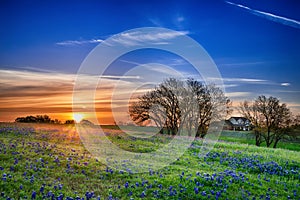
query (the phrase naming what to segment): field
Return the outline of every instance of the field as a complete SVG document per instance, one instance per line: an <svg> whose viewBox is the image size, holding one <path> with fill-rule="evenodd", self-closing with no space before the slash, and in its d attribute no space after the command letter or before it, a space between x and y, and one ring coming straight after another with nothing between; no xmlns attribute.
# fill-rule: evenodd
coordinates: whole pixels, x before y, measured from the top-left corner
<svg viewBox="0 0 300 200"><path fill-rule="evenodd" d="M7 199L138 199L142 198L149 199L300 199L300 162L299 143L282 143L280 147L284 148L272 149L254 146L251 135L241 132L224 132L212 151L203 156L199 156L202 140L198 139L194 141L190 147L183 155L170 165L157 171L150 170L146 173L134 173L108 168L91 155L83 146L75 129L74 125L43 125L21 124L0 124L0 199ZM123 149L136 152L151 152L173 139L166 136L157 136L147 139L137 139L120 132L115 126L103 127L109 139Z"/></svg>

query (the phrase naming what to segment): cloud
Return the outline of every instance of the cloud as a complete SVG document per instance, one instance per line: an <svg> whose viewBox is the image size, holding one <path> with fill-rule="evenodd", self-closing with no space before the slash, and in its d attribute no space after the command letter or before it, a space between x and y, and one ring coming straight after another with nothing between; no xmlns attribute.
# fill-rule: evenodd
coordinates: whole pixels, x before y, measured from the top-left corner
<svg viewBox="0 0 300 200"><path fill-rule="evenodd" d="M169 66L184 66L190 63L187 62L187 61L181 58L176 58L172 59L166 58L168 59L164 59L156 60L157 63L159 63ZM118 61L134 65L135 66L144 65L148 63L139 63L134 61L126 60L123 59Z"/></svg>
<svg viewBox="0 0 300 200"><path fill-rule="evenodd" d="M140 63L132 61L121 59L123 60L119 60L119 61L130 64L137 66L142 65L142 63Z"/></svg>
<svg viewBox="0 0 300 200"><path fill-rule="evenodd" d="M154 25L158 27L163 27L163 23L157 18L149 18L148 20Z"/></svg>
<svg viewBox="0 0 300 200"><path fill-rule="evenodd" d="M228 1L224 1L229 4L246 10L250 13L255 15L269 20L278 23L288 26L293 27L299 29L300 29L300 22L296 20L295 20L280 16L270 13L257 10L249 8L249 7L240 4L236 4Z"/></svg>
<svg viewBox="0 0 300 200"><path fill-rule="evenodd" d="M133 46L146 43L161 44L168 44L168 40L184 35L186 35L190 33L189 31L154 31L146 33L140 31L136 31L134 32L124 33L113 35L113 36L109 41L100 39L80 40L69 40L55 43L57 44L55 45L64 46L77 46L91 44L104 43L107 45L111 46L120 45L129 46Z"/></svg>
<svg viewBox="0 0 300 200"><path fill-rule="evenodd" d="M134 31L136 32L122 33L114 36L109 42L105 41L106 44L110 46L119 45L129 46L133 46L140 45L145 43L160 44L168 44L168 40L173 39L177 37L189 34L189 31L154 31L146 33L141 31Z"/></svg>
<svg viewBox="0 0 300 200"><path fill-rule="evenodd" d="M284 93L289 93L294 94L292 93L296 94L300 94L300 91L298 90L276 90L273 92Z"/></svg>
<svg viewBox="0 0 300 200"><path fill-rule="evenodd" d="M48 114L59 118L63 120L69 117L72 110L72 104L73 88L77 75L65 73L38 71L35 67L33 71L29 71L27 67L26 71L23 69L18 69L10 70L0 69L0 121L11 121L20 116L40 114ZM99 119L105 119L107 123L113 123L107 116L111 116L111 102L110 100L115 87L118 85L122 85L122 90L115 91L117 97L122 97L126 92L130 92L134 84L140 77L132 75L119 76L117 75L102 75L99 83L99 76L91 75L82 75L80 79L81 80L80 91L84 94L91 91L91 85L97 84L97 89L95 95L95 103L96 109L99 115ZM118 100L113 100L113 105L117 107L127 106L127 102ZM82 102L82 106L86 106L86 102ZM136 93L141 92L137 88Z"/></svg>
<svg viewBox="0 0 300 200"><path fill-rule="evenodd" d="M225 89L226 88L230 88L237 87L240 85L236 84L224 84Z"/></svg>
<svg viewBox="0 0 300 200"><path fill-rule="evenodd" d="M258 82L266 82L267 80L260 79L244 78L223 78L224 81L233 82L245 82L249 83Z"/></svg>
<svg viewBox="0 0 300 200"><path fill-rule="evenodd" d="M252 95L250 92L226 92L226 96L230 98L237 98L248 97Z"/></svg>
<svg viewBox="0 0 300 200"><path fill-rule="evenodd" d="M177 22L182 22L186 19L182 16L178 17L177 18Z"/></svg>
<svg viewBox="0 0 300 200"><path fill-rule="evenodd" d="M266 83L270 82L268 80L260 79L244 78L222 78L221 77L222 81L227 82L231 82L246 83ZM212 77L207 79L209 79L209 80L213 81L217 81L219 78Z"/></svg>
<svg viewBox="0 0 300 200"><path fill-rule="evenodd" d="M163 77L169 77L167 76L176 77L180 77L180 75L183 76L184 72L182 72L176 71L176 70L165 65L159 65L152 64L148 65L145 65L145 69L149 70L152 75L155 74L157 77L157 74L159 74Z"/></svg>
<svg viewBox="0 0 300 200"><path fill-rule="evenodd" d="M282 86L290 86L291 84L286 82L284 83L279 84Z"/></svg>
<svg viewBox="0 0 300 200"><path fill-rule="evenodd" d="M229 66L227 67L238 66L236 67L245 66L249 66L256 65L254 66L264 64L267 62L265 61L258 61L256 62L247 62L231 63L223 63L218 65L226 67Z"/></svg>
<svg viewBox="0 0 300 200"><path fill-rule="evenodd" d="M55 43L57 44L55 45L66 46L75 46L89 44L95 44L103 42L103 40L101 39L93 39L89 40L69 40Z"/></svg>

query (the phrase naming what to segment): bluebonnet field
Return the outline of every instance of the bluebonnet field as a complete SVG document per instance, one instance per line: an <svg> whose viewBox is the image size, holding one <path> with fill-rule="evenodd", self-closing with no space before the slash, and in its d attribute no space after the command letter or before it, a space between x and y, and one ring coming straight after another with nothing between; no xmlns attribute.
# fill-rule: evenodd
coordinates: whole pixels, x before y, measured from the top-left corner
<svg viewBox="0 0 300 200"><path fill-rule="evenodd" d="M196 140L182 157L167 167L158 171L154 171L150 169L148 173L133 173L111 169L103 165L88 152L81 143L73 125L41 125L19 124L0 124L0 199L7 199L130 199L264 199L300 199L300 152L281 149L269 149L250 145L227 142L219 142L211 152L203 156L199 156L202 140ZM136 139L121 133L113 127L107 127L105 130L112 141L124 149L139 152L145 152L154 150L170 140L167 136L159 136L149 139Z"/></svg>

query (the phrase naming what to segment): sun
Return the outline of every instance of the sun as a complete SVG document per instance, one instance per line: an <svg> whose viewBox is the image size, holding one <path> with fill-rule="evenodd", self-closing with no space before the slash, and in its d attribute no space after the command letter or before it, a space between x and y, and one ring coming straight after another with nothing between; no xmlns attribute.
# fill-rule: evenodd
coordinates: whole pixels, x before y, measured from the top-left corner
<svg viewBox="0 0 300 200"><path fill-rule="evenodd" d="M73 113L73 119L78 123L83 119L83 115L79 113Z"/></svg>

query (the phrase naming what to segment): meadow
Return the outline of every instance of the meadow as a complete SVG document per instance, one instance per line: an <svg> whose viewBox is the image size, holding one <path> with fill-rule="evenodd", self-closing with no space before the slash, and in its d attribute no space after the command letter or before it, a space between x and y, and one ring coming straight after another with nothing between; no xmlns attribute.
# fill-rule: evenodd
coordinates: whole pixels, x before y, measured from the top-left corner
<svg viewBox="0 0 300 200"><path fill-rule="evenodd" d="M300 199L300 150L299 143L284 142L276 149L254 146L252 136L245 132L234 132L224 131L212 151L203 156L199 156L202 139L195 140L184 155L168 166L156 171L150 170L146 173L134 173L108 168L91 155L82 144L74 125L21 124L10 123L1 123L0 128L0 199L89 199L222 199ZM146 139L129 136L123 133L117 128L113 126L104 126L103 128L108 138L124 150L139 152L147 152L154 151L170 141L171 137L159 135Z"/></svg>

